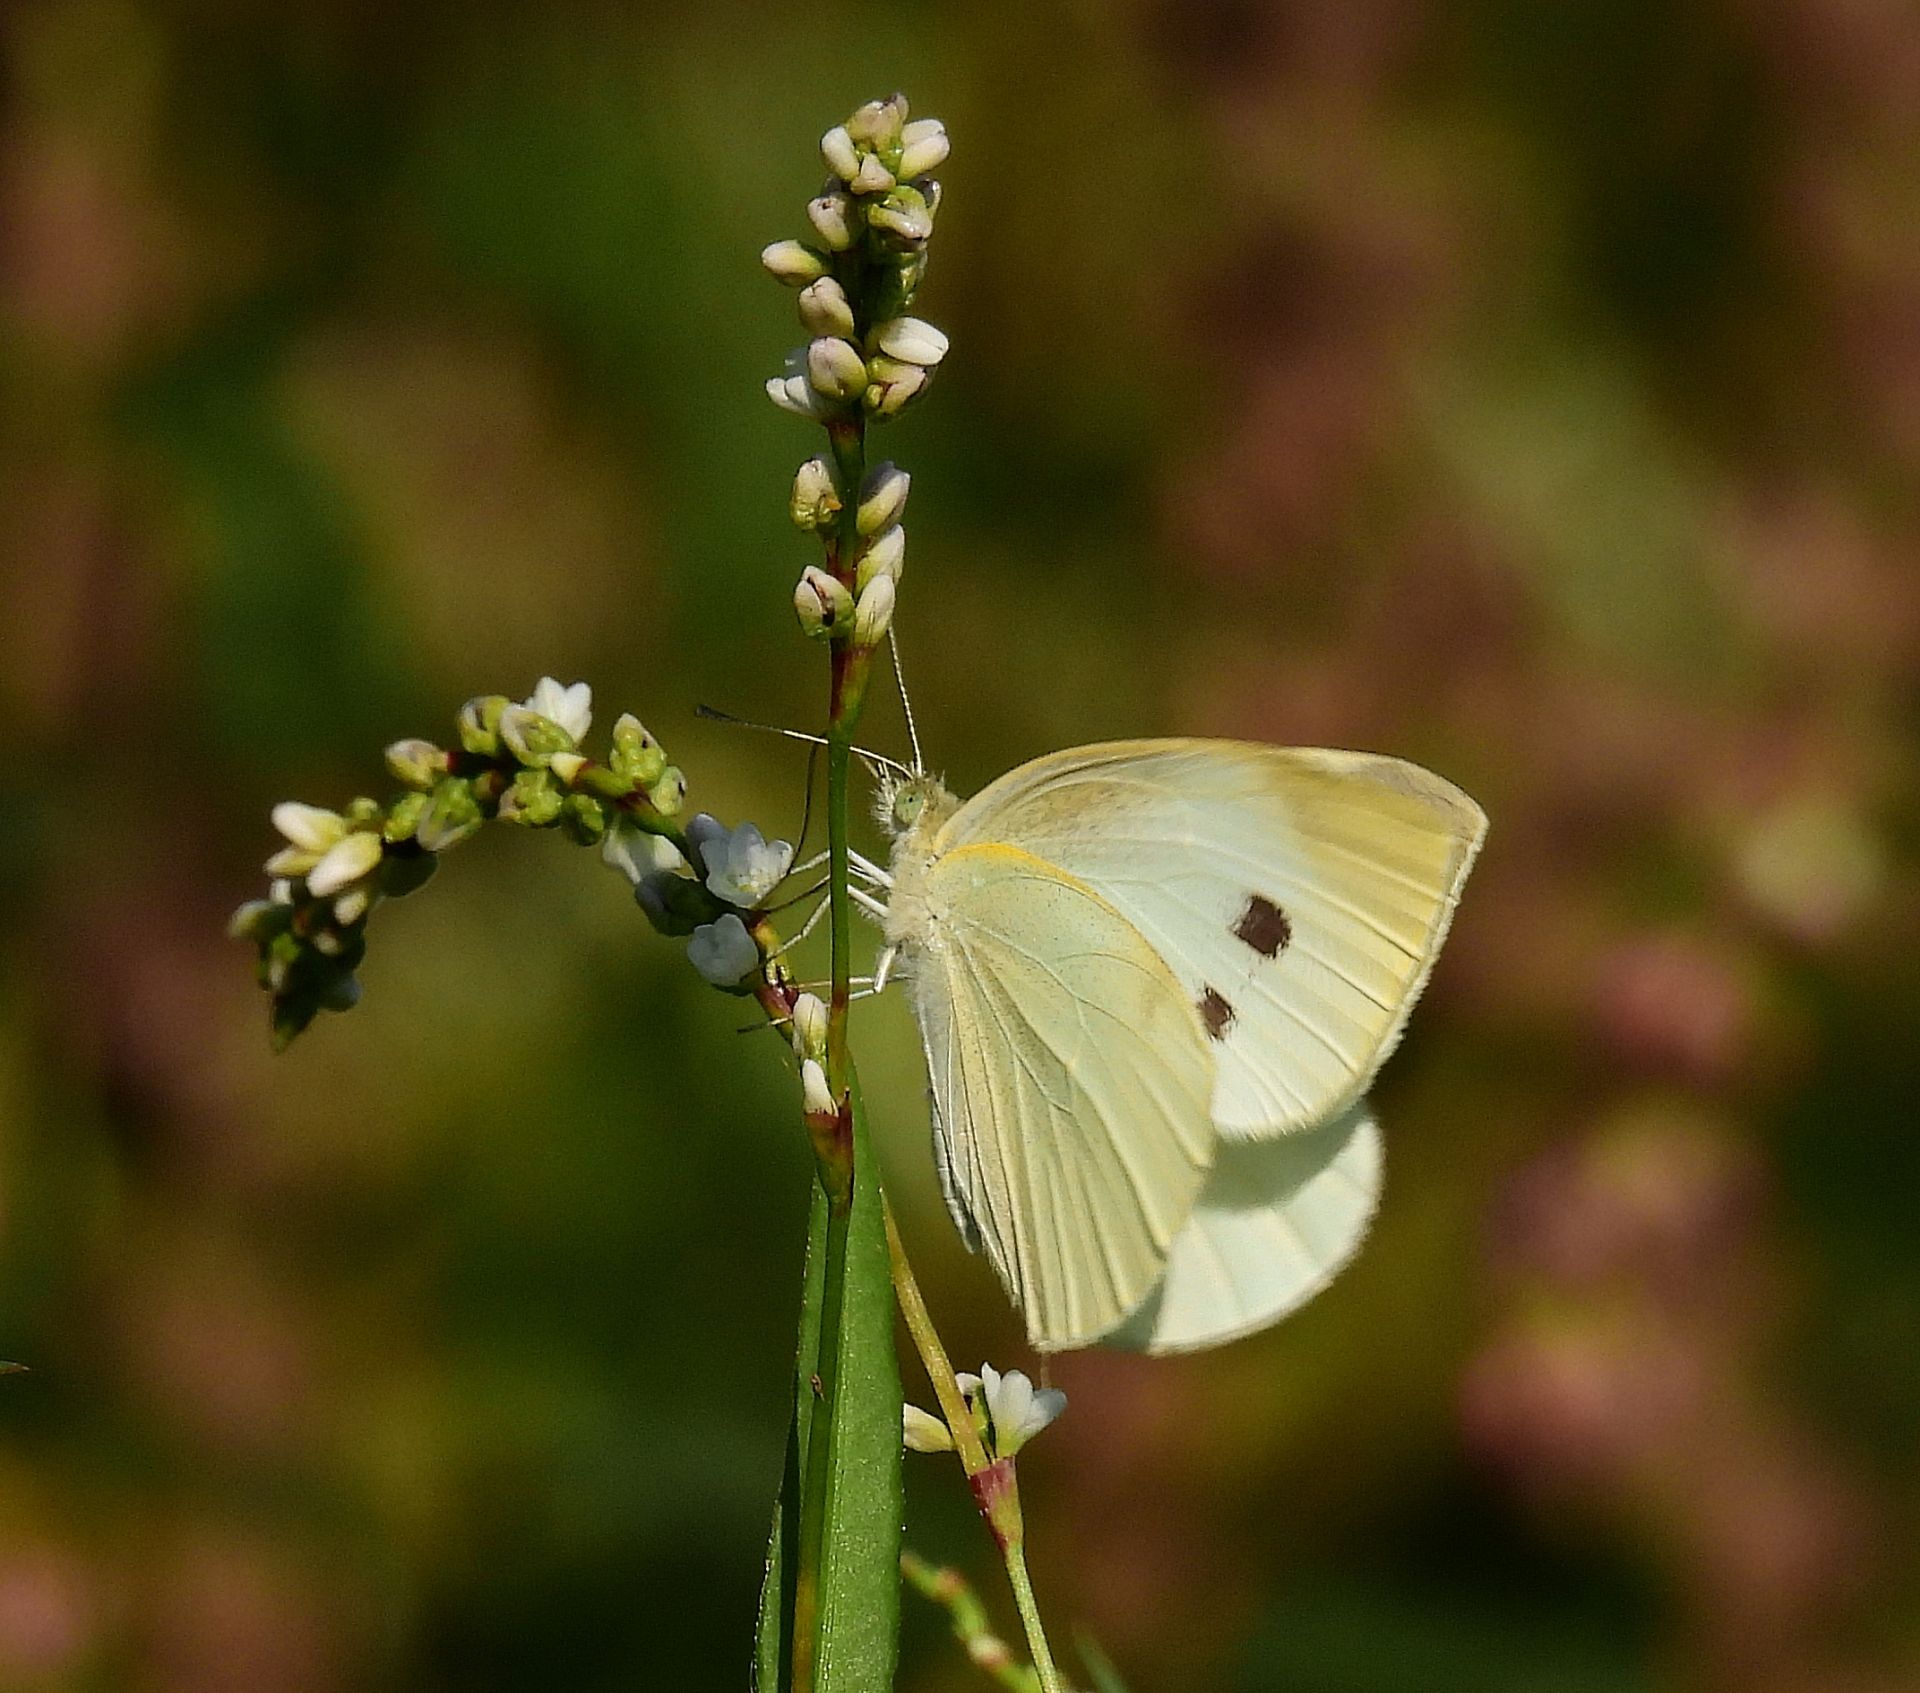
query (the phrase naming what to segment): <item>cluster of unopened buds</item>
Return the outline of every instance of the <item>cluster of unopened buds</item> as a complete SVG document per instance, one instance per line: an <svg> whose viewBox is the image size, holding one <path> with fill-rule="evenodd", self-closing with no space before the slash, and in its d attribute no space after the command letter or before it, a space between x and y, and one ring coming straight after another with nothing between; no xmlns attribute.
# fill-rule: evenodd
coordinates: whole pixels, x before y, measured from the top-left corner
<svg viewBox="0 0 1920 1693"><path fill-rule="evenodd" d="M796 586L793 604L802 629L813 637L850 642L860 648L876 647L891 626L899 582L904 570L906 534L901 522L910 488L910 475L888 460L869 471L858 490L854 538L858 549L850 587L843 574L818 566L807 567ZM832 528L843 504L832 466L821 456L803 462L796 476L791 507L795 522L805 530L824 534Z"/></svg>
<svg viewBox="0 0 1920 1693"><path fill-rule="evenodd" d="M271 1030L276 1047L285 1047L323 1010L345 1010L357 1002L367 919L380 901L412 893L430 879L441 855L492 820L557 831L581 845L599 845L605 861L629 876L642 909L660 932L687 937L689 957L707 980L732 989L760 965L761 951L743 920L788 873L793 848L747 824L731 831L703 813L680 826L687 780L644 726L630 714L616 720L604 762L581 751L592 722L589 686L544 679L519 703L499 695L472 698L458 713L454 746L410 738L388 746L385 764L404 791L385 803L361 796L337 811L289 801L275 807L271 817L285 844L266 861L270 893L236 910L229 931L256 946L258 980L271 996Z"/></svg>
<svg viewBox="0 0 1920 1693"><path fill-rule="evenodd" d="M776 404L805 417L828 421L859 409L876 418L892 417L923 392L949 347L945 334L906 311L923 274L941 187L931 174L948 156L945 127L936 119L909 121L905 98L899 95L868 103L822 138L821 151L831 177L807 209L810 239L778 241L763 250L763 263L776 278L799 289L798 314L810 340L790 354L784 375L768 380L767 391Z"/></svg>
<svg viewBox="0 0 1920 1693"><path fill-rule="evenodd" d="M1061 1389L1036 1389L1024 1372L1013 1370L1003 1373L984 1363L978 1375L962 1371L954 1378L966 1400L976 1429L992 1460L1009 1459L1064 1412L1068 1399ZM916 1452L950 1451L954 1445L953 1431L936 1415L910 1404L903 1408L904 1445Z"/></svg>

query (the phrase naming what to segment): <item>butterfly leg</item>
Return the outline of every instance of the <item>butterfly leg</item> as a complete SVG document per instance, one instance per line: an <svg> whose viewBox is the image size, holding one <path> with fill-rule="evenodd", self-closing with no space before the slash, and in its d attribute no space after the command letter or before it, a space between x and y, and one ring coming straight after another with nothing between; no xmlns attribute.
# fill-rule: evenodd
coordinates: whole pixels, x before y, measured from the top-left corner
<svg viewBox="0 0 1920 1693"><path fill-rule="evenodd" d="M813 931L829 908L828 900L821 899L799 929L780 944L770 956L776 958L781 956L805 939Z"/></svg>
<svg viewBox="0 0 1920 1693"><path fill-rule="evenodd" d="M879 887L891 890L893 886L893 878L889 872L856 851L849 849L848 856L850 868L866 880Z"/></svg>
<svg viewBox="0 0 1920 1693"><path fill-rule="evenodd" d="M849 892L852 899L862 910L875 919L884 922L888 914L888 908L885 902L858 888L850 888Z"/></svg>
<svg viewBox="0 0 1920 1693"><path fill-rule="evenodd" d="M882 950L876 960L872 981L874 994L883 993L891 978L898 952L898 947L890 945Z"/></svg>

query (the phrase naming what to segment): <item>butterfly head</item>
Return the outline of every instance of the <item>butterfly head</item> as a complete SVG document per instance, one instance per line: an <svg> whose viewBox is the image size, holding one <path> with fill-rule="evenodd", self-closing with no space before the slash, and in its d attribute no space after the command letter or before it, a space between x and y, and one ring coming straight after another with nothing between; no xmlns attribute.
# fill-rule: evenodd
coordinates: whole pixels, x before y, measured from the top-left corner
<svg viewBox="0 0 1920 1693"><path fill-rule="evenodd" d="M876 820L895 840L932 833L957 809L957 801L936 777L923 773L898 775L883 771L875 799Z"/></svg>

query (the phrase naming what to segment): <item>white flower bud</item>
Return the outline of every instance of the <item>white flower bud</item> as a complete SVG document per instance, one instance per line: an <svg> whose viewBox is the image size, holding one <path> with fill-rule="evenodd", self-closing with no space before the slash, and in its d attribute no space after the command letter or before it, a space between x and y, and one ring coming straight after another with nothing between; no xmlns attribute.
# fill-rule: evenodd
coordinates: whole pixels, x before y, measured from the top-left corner
<svg viewBox="0 0 1920 1693"><path fill-rule="evenodd" d="M333 914L335 922L342 927L349 927L360 920L370 908L373 890L364 883L350 888L333 902Z"/></svg>
<svg viewBox="0 0 1920 1693"><path fill-rule="evenodd" d="M293 847L315 854L323 853L343 836L346 830L346 820L338 813L298 802L284 802L274 807L271 814L273 825Z"/></svg>
<svg viewBox="0 0 1920 1693"><path fill-rule="evenodd" d="M842 401L859 398L867 386L866 364L859 351L852 343L841 338L822 336L809 343L807 355L808 380L816 391L831 400Z"/></svg>
<svg viewBox="0 0 1920 1693"><path fill-rule="evenodd" d="M954 1444L952 1434L946 1423L936 1416L915 1405L905 1404L903 1408L903 1444L907 1450L925 1453L951 1450Z"/></svg>
<svg viewBox="0 0 1920 1693"><path fill-rule="evenodd" d="M578 752L554 754L548 762L548 767L561 782L572 785L590 761Z"/></svg>
<svg viewBox="0 0 1920 1693"><path fill-rule="evenodd" d="M822 402L804 376L795 376L768 378L765 388L768 398L781 409L810 420L818 420L822 415Z"/></svg>
<svg viewBox="0 0 1920 1693"><path fill-rule="evenodd" d="M806 570L796 587L794 597L795 611L803 629L809 636L827 636L845 624L855 611L853 595L834 575L814 565Z"/></svg>
<svg viewBox="0 0 1920 1693"><path fill-rule="evenodd" d="M762 264L778 281L791 286L803 286L823 276L828 268L825 256L795 239L771 243L761 253Z"/></svg>
<svg viewBox="0 0 1920 1693"><path fill-rule="evenodd" d="M866 102L854 112L846 127L853 141L870 148L887 149L899 144L909 108L905 95L896 92L885 99Z"/></svg>
<svg viewBox="0 0 1920 1693"><path fill-rule="evenodd" d="M868 363L869 384L863 395L863 403L867 411L877 417L891 417L899 412L925 388L930 378L928 369L921 365L901 362L877 356Z"/></svg>
<svg viewBox="0 0 1920 1693"><path fill-rule="evenodd" d="M877 154L868 154L860 163L857 173L849 180L849 186L855 195L872 195L885 193L895 187L895 178Z"/></svg>
<svg viewBox="0 0 1920 1693"><path fill-rule="evenodd" d="M910 187L899 187L879 203L869 206L867 216L871 226L897 237L899 241L911 245L925 242L931 235L933 227L933 212L927 198Z"/></svg>
<svg viewBox="0 0 1920 1693"><path fill-rule="evenodd" d="M833 277L824 276L801 290L796 303L800 320L811 335L853 336L856 321L844 289Z"/></svg>
<svg viewBox="0 0 1920 1693"><path fill-rule="evenodd" d="M380 862L383 852L382 837L376 833L354 833L344 837L325 853L307 875L308 891L317 898L330 898L372 870Z"/></svg>
<svg viewBox="0 0 1920 1693"><path fill-rule="evenodd" d="M822 156L829 170L844 180L851 180L860 170L861 158L847 126L837 126L822 135L820 146Z"/></svg>
<svg viewBox="0 0 1920 1693"><path fill-rule="evenodd" d="M823 456L816 456L803 462L796 473L790 500L790 514L794 523L803 530L818 531L830 527L843 507L831 468Z"/></svg>
<svg viewBox="0 0 1920 1693"><path fill-rule="evenodd" d="M836 1108L823 1065L817 1059L807 1058L801 1065L803 1111L810 1115L836 1115Z"/></svg>
<svg viewBox="0 0 1920 1693"><path fill-rule="evenodd" d="M809 992L802 992L796 997L791 1016L792 1041L796 1058L816 1057L825 1051L828 1023L828 1009L823 1000Z"/></svg>
<svg viewBox="0 0 1920 1693"><path fill-rule="evenodd" d="M916 177L938 167L949 156L950 144L943 123L937 119L924 119L905 125L901 135L902 151L897 174L902 178Z"/></svg>
<svg viewBox="0 0 1920 1693"><path fill-rule="evenodd" d="M739 985L743 977L758 964L760 956L758 946L738 915L728 912L714 922L697 926L688 942L688 957L698 972L712 985L729 989Z"/></svg>
<svg viewBox="0 0 1920 1693"><path fill-rule="evenodd" d="M390 773L408 788L421 792L429 791L448 770L447 753L433 742L420 738L410 738L394 742L385 749L385 762Z"/></svg>
<svg viewBox="0 0 1920 1693"><path fill-rule="evenodd" d="M881 352L894 359L931 368L938 365L949 351L950 343L948 336L932 324L915 317L898 317L878 325L872 333L872 342Z"/></svg>
<svg viewBox="0 0 1920 1693"><path fill-rule="evenodd" d="M873 536L899 520L906 504L910 487L911 477L891 461L883 461L869 472L862 485L857 516L857 531L864 536Z"/></svg>
<svg viewBox="0 0 1920 1693"><path fill-rule="evenodd" d="M879 575L873 579L859 596L856 609L854 629L854 644L864 648L876 647L885 634L893 616L896 598L895 584L891 576Z"/></svg>
<svg viewBox="0 0 1920 1693"><path fill-rule="evenodd" d="M807 217L823 245L832 252L844 251L852 246L854 238L850 199L845 193L830 193L811 200L806 207Z"/></svg>
<svg viewBox="0 0 1920 1693"><path fill-rule="evenodd" d="M904 571L905 531L901 525L895 523L873 538L857 563L856 588L863 592L877 576L888 576L898 583Z"/></svg>

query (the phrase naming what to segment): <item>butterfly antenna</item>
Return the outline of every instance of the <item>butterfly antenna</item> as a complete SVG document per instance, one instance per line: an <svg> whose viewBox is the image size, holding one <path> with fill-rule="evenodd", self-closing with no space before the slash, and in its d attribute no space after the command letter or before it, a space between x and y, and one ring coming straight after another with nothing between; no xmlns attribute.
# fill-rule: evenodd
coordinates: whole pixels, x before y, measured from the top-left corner
<svg viewBox="0 0 1920 1693"><path fill-rule="evenodd" d="M695 715L704 719L774 734L818 748L828 745L827 738L817 734L747 719L706 704L695 706ZM852 751L866 762L876 774L882 769L894 771L903 776L911 776L917 773L898 761L860 747L853 747Z"/></svg>
<svg viewBox="0 0 1920 1693"><path fill-rule="evenodd" d="M925 769L910 700L906 687L896 632L890 624L887 632L889 648L898 691L904 714L911 749L914 775L922 775Z"/></svg>

